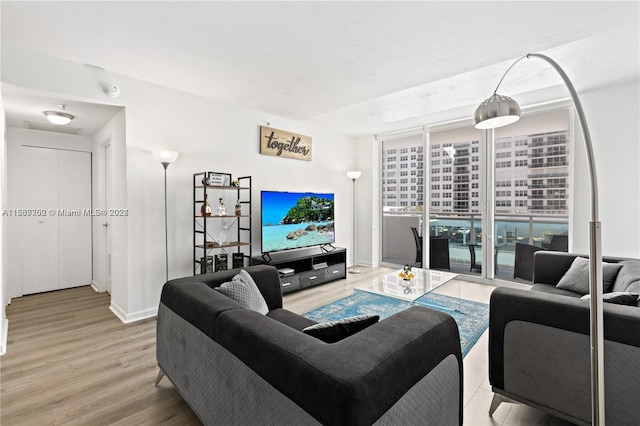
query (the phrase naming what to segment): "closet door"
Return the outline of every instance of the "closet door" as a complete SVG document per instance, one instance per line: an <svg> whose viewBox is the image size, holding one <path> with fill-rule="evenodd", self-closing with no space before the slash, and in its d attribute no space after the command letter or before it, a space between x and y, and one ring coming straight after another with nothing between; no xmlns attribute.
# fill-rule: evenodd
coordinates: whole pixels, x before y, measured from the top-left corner
<svg viewBox="0 0 640 426"><path fill-rule="evenodd" d="M90 284L92 279L92 243L91 216L84 215L84 211L91 209L91 153L85 152L59 150L58 155L58 208L75 213L79 211L79 215L66 215L58 217L59 227L59 288L67 288Z"/></svg>
<svg viewBox="0 0 640 426"><path fill-rule="evenodd" d="M21 207L27 212L45 212L45 214L23 216L21 221L22 231L22 295L31 294L91 284L92 278L92 252L91 215L84 216L84 212L91 209L91 153L22 146L22 179L21 183L22 201Z"/></svg>
<svg viewBox="0 0 640 426"><path fill-rule="evenodd" d="M53 149L36 148L22 146L22 204L20 208L26 212L37 211L47 213L39 216L27 215L22 217L22 260L23 294L29 294L55 290L59 288L59 260L58 217L47 212L51 209L57 210L58 204L58 151Z"/></svg>

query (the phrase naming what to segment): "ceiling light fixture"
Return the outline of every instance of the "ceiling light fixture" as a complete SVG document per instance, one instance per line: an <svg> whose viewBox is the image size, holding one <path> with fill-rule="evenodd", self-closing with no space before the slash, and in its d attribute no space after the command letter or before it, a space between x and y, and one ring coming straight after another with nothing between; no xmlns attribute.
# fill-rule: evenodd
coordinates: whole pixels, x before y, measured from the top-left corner
<svg viewBox="0 0 640 426"><path fill-rule="evenodd" d="M43 111L44 114L51 123L58 125L65 125L71 122L75 117L72 115L64 112L56 111ZM66 105L62 104L58 106L64 111L66 110Z"/></svg>

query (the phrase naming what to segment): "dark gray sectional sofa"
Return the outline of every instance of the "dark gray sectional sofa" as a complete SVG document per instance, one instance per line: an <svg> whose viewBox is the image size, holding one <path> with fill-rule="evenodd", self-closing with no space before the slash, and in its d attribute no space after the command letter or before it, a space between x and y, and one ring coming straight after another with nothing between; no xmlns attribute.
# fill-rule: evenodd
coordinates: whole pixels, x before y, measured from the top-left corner
<svg viewBox="0 0 640 426"><path fill-rule="evenodd" d="M490 410L491 415L500 403L510 399L530 405L577 424L591 424L589 314L589 301L580 299L581 294L555 287L567 272L578 255L570 253L539 251L534 256L534 285L528 290L498 288L492 293L490 305L489 347L490 363L489 378L495 395ZM605 350L605 412L607 425L637 425L640 420L640 327L640 301L633 305L603 304ZM640 260L605 257L604 262L622 264L609 291L640 294Z"/></svg>
<svg viewBox="0 0 640 426"><path fill-rule="evenodd" d="M337 425L404 424L445 425L462 424L462 359L457 325L450 315L420 307L413 307L381 321L337 343L328 344L300 331L315 322L283 308L278 271L270 266L259 265L245 268L256 283L269 308L267 316L245 308L214 289L235 276L238 270L224 271L169 281L163 287L157 320L157 359L161 371L158 382L165 374L203 422L208 425L309 425L314 424Z"/></svg>

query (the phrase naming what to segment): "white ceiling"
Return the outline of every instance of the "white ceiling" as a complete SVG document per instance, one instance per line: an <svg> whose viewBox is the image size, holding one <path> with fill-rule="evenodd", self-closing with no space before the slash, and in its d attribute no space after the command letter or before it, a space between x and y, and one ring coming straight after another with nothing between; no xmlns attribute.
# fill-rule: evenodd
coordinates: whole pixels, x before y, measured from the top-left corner
<svg viewBox="0 0 640 426"><path fill-rule="evenodd" d="M491 94L502 74L513 60L529 52L543 52L554 58L570 76L579 92L620 81L638 79L639 70L639 2L478 1L350 2L227 2L207 1L185 2L1 2L2 42L72 61L102 67L113 73L128 76L217 100L295 119L312 120L342 132L355 135L385 132L472 114L474 106ZM527 103L568 96L558 76L542 61L530 60L518 65L501 86L502 94L521 95ZM8 118L15 110L5 105Z"/></svg>

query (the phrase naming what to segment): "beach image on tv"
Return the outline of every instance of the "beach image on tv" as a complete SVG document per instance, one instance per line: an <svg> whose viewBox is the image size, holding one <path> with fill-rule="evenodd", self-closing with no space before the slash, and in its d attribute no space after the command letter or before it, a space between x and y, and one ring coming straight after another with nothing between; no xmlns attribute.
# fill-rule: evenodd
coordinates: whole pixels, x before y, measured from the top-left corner
<svg viewBox="0 0 640 426"><path fill-rule="evenodd" d="M317 245L329 244L335 242L334 225L334 194L280 192L262 191L262 252L271 252Z"/></svg>

